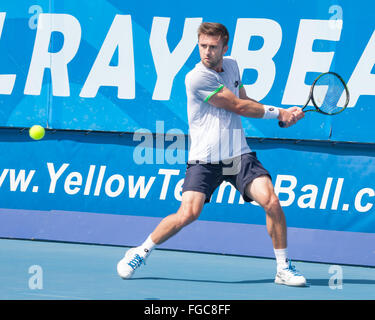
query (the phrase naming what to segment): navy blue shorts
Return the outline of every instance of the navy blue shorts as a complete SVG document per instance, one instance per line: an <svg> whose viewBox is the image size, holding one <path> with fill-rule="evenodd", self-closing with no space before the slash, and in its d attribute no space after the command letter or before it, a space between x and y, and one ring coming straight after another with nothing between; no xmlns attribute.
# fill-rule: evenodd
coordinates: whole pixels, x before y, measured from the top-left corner
<svg viewBox="0 0 375 320"><path fill-rule="evenodd" d="M205 203L210 202L210 199L216 188L224 181L230 182L241 194L245 202L249 202L254 201L245 194L246 186L256 178L265 175L271 177L268 171L265 169L257 158L255 152L251 152L242 155L229 163L224 162L214 163L188 163L185 176L182 192L189 191L197 191L205 194L206 198Z"/></svg>

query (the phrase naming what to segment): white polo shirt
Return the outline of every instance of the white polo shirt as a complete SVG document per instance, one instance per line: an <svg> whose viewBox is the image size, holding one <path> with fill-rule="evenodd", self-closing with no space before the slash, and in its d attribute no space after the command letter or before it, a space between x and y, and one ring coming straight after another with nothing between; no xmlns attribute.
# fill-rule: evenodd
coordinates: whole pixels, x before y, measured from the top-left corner
<svg viewBox="0 0 375 320"><path fill-rule="evenodd" d="M193 161L197 160L202 162L213 163L233 158L245 153L251 152L245 137L240 116L222 108L218 108L208 103L209 99L216 93L221 90L224 86L233 92L238 98L241 84L240 74L236 60L231 57L223 57L223 72L218 73L211 69L206 67L200 62L186 76L185 81L187 96L187 107L189 128L190 144L188 161Z"/></svg>

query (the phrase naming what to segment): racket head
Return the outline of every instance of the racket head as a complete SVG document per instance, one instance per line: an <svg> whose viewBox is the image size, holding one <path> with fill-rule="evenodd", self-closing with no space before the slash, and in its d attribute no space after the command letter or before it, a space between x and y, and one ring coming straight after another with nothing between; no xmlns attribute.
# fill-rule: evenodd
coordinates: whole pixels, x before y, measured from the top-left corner
<svg viewBox="0 0 375 320"><path fill-rule="evenodd" d="M334 72L327 72L321 74L317 77L312 85L311 90L310 97L311 101L318 112L327 115L335 115L340 113L345 110L348 105L350 98L348 89L345 82L341 77L341 76Z"/></svg>

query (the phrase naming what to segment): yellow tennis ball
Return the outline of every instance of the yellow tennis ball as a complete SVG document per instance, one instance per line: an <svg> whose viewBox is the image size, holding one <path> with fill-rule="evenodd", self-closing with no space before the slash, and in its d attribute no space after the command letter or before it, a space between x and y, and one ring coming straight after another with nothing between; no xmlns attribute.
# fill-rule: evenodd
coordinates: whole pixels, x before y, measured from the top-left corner
<svg viewBox="0 0 375 320"><path fill-rule="evenodd" d="M39 140L43 138L45 134L45 130L42 126L38 125L33 125L29 130L29 134L31 138L35 140Z"/></svg>

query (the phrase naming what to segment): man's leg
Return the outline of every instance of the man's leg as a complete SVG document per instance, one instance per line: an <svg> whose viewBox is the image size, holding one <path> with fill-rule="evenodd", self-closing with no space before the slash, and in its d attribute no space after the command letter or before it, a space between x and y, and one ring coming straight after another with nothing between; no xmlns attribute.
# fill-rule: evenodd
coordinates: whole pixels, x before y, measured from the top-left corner
<svg viewBox="0 0 375 320"><path fill-rule="evenodd" d="M285 216L278 198L275 193L271 180L266 174L255 179L246 187L245 191L247 196L257 202L266 211L266 222L267 230L272 240L275 255L277 262L277 272L275 280L276 283L297 286L303 286L306 284L306 280L302 275L298 274L294 268L289 262L287 254L287 229Z"/></svg>
<svg viewBox="0 0 375 320"><path fill-rule="evenodd" d="M158 245L164 242L173 236L184 227L192 222L198 218L201 212L205 202L206 197L204 193L193 191L185 191L182 195L182 201L180 207L177 212L168 216L163 219L152 233L151 238L154 243Z"/></svg>
<svg viewBox="0 0 375 320"><path fill-rule="evenodd" d="M149 255L155 246L164 242L174 235L184 227L198 218L201 212L205 202L206 196L204 193L193 191L185 191L182 195L182 201L179 209L176 214L172 214L163 219L142 245L127 251L124 258L118 263L117 268L118 274L124 279L130 278L134 272L145 260Z"/></svg>
<svg viewBox="0 0 375 320"><path fill-rule="evenodd" d="M246 192L247 196L256 201L259 205L263 207L266 213L266 222L267 230L272 240L275 249L282 249L287 248L287 234L286 219L278 198L275 193L271 180L268 176L264 175L257 178L252 181L246 188Z"/></svg>

